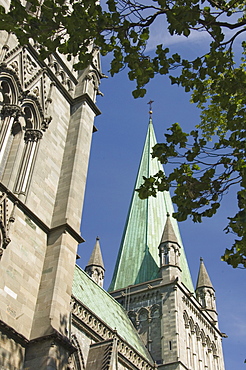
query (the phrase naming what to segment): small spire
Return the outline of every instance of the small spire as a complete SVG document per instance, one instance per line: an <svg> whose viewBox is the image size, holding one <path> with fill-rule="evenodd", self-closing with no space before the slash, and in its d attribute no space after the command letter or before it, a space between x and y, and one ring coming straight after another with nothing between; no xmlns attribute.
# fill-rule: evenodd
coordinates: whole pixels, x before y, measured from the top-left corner
<svg viewBox="0 0 246 370"><path fill-rule="evenodd" d="M92 253L88 263L86 267L91 266L98 266L103 268L104 270L104 264L103 262L101 250L99 241L99 237L97 235L96 239L96 243L95 245Z"/></svg>
<svg viewBox="0 0 246 370"><path fill-rule="evenodd" d="M200 257L200 265L197 282L196 289L204 287L212 288L214 289L210 279L208 273L204 264L203 259L204 258Z"/></svg>
<svg viewBox="0 0 246 370"><path fill-rule="evenodd" d="M149 104L149 118L152 119L152 112L153 114L152 107L152 103L155 101L151 100L146 104Z"/></svg>
<svg viewBox="0 0 246 370"><path fill-rule="evenodd" d="M85 271L99 286L103 287L104 275L105 270L102 257L100 245L99 241L99 237L96 238L96 243L88 263L85 269Z"/></svg>
<svg viewBox="0 0 246 370"><path fill-rule="evenodd" d="M169 213L167 213L167 217L164 229L161 240L161 243L171 242L174 243L179 244L175 233L171 222L171 218Z"/></svg>
<svg viewBox="0 0 246 370"><path fill-rule="evenodd" d="M213 325L216 325L218 320L217 316L218 316L216 309L215 291L212 284L207 271L203 262L203 258L200 258L200 265L197 282L196 288L195 293L196 291L196 297L199 303L201 304L202 308L206 310L209 314L211 316Z"/></svg>

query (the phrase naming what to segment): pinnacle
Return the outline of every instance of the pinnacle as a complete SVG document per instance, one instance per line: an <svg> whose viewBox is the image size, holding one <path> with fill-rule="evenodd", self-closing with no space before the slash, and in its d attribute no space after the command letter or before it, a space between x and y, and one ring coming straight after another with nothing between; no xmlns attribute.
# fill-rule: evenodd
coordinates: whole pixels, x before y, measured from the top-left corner
<svg viewBox="0 0 246 370"><path fill-rule="evenodd" d="M104 264L103 262L101 250L99 241L99 237L97 236L95 245L92 253L88 263L86 267L94 265L102 267L104 270Z"/></svg>
<svg viewBox="0 0 246 370"><path fill-rule="evenodd" d="M167 217L164 229L161 240L161 243L172 242L178 244L179 244L175 233L171 222L171 218L169 213L167 213Z"/></svg>
<svg viewBox="0 0 246 370"><path fill-rule="evenodd" d="M197 282L196 289L204 287L212 288L214 289L207 271L203 261L203 259L201 256L200 261L200 268L199 270Z"/></svg>

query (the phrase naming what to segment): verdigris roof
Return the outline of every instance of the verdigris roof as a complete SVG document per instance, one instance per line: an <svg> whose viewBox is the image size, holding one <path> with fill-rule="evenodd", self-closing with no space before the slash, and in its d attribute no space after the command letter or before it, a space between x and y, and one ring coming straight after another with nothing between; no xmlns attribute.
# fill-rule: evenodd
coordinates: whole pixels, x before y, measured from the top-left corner
<svg viewBox="0 0 246 370"><path fill-rule="evenodd" d="M143 181L143 176L148 177L155 174L163 168L161 164L156 158L152 159L151 153L156 141L152 120L150 119L146 138L137 177L131 202L118 256L112 280L109 291L112 291L154 279L158 277L159 267L159 260L158 249L167 217L167 213L173 214L173 206L169 192L159 192L156 197L150 197L145 200L141 200L135 190L140 187ZM179 231L178 224L174 218L170 217L171 223L181 249L181 256L180 261L182 272L182 282L186 285L189 290L193 291L193 286Z"/></svg>
<svg viewBox="0 0 246 370"><path fill-rule="evenodd" d="M145 347L132 323L123 308L113 297L90 278L88 274L76 265L74 275L72 291L73 296L76 298L104 322L113 330L117 329L117 334L131 346L147 360L152 363L153 361L149 353Z"/></svg>

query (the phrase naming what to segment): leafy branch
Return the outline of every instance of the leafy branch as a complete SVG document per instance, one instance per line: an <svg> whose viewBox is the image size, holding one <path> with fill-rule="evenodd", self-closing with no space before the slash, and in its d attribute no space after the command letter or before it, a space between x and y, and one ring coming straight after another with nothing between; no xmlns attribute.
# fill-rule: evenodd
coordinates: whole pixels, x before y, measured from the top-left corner
<svg viewBox="0 0 246 370"><path fill-rule="evenodd" d="M138 191L140 197L155 196L157 191L164 191L175 185L173 201L177 204L178 210L175 216L178 220L184 220L190 215L195 222L201 222L203 217L212 217L217 211L224 196L232 186L237 186L238 211L234 217L230 217L226 232L234 233L236 238L232 248L226 250L223 259L234 267L241 265L246 268L246 161L245 157L246 145L245 123L246 119L246 64L245 57L246 43L241 41L241 47L236 42L246 30L245 0L153 0L149 2L141 2L134 0L108 0L104 8L95 0L29 0L25 7L19 0L12 0L8 11L0 6L0 16L1 28L9 33L14 33L22 45L27 44L31 38L40 45L40 58L46 58L50 53L58 52L66 55L70 61L74 55L78 61L74 67L79 70L86 68L93 58L93 45L99 46L102 56L112 54L110 72L112 76L127 66L129 79L136 82L136 88L133 92L134 98L143 97L146 93L146 85L157 74L169 76L171 84L179 85L192 95L192 102L196 104L201 111L200 121L190 134L184 133L178 124L173 125L170 134L166 134L166 143L156 145L152 154L163 163L175 162L176 166L170 175L166 176L161 172L147 179ZM163 20L161 26L169 36L177 35L188 38L195 32L204 32L208 37L207 51L202 55L197 55L195 59L186 59L176 52L171 52L165 43L156 46L154 55L146 53L152 27L160 16Z"/></svg>

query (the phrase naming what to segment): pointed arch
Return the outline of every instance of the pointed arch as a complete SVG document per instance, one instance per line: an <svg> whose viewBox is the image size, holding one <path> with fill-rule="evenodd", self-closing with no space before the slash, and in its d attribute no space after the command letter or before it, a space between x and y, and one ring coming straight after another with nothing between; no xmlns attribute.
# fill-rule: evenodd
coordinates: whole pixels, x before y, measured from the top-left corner
<svg viewBox="0 0 246 370"><path fill-rule="evenodd" d="M194 321L192 317L191 316L189 322L191 333L194 334L195 332L195 326Z"/></svg>
<svg viewBox="0 0 246 370"><path fill-rule="evenodd" d="M65 85L66 81L66 75L64 71L60 71L60 75L59 73L60 77L60 79L62 84Z"/></svg>
<svg viewBox="0 0 246 370"><path fill-rule="evenodd" d="M214 357L217 357L217 348L215 342L212 342L211 346L212 352Z"/></svg>
<svg viewBox="0 0 246 370"><path fill-rule="evenodd" d="M203 329L201 331L201 335L200 333L201 337L202 345L205 346L206 346L206 342L207 344L206 340L206 336Z"/></svg>
<svg viewBox="0 0 246 370"><path fill-rule="evenodd" d="M189 328L189 317L187 311L185 310L183 314L184 322L185 324L185 328Z"/></svg>
<svg viewBox="0 0 246 370"><path fill-rule="evenodd" d="M67 87L69 92L72 92L74 90L72 81L69 79L67 79Z"/></svg>
<svg viewBox="0 0 246 370"><path fill-rule="evenodd" d="M21 115L21 109L18 105L18 99L23 93L19 79L16 73L11 69L1 67L0 72L0 107L1 111L0 134L0 172L3 172L7 159L14 136L20 131L19 118Z"/></svg>
<svg viewBox="0 0 246 370"><path fill-rule="evenodd" d="M137 318L138 316L138 321L141 322L149 320L150 314L149 310L147 308L143 307L138 311Z"/></svg>
<svg viewBox="0 0 246 370"><path fill-rule="evenodd" d="M23 89L22 91L21 83L17 74L13 69L7 67L1 66L0 69L0 90L1 92L0 105L9 104L18 104L19 97L23 94Z"/></svg>
<svg viewBox="0 0 246 370"><path fill-rule="evenodd" d="M49 54L47 58L48 60L48 65L49 67L53 67L54 63L54 57L51 53L50 56Z"/></svg>
<svg viewBox="0 0 246 370"><path fill-rule="evenodd" d="M208 350L208 352L211 352L212 351L212 347L210 346L212 346L211 341L208 335L206 338L206 342Z"/></svg>
<svg viewBox="0 0 246 370"><path fill-rule="evenodd" d="M37 97L27 96L22 105L23 117L24 121L23 125L24 125L23 129L25 130L24 139L25 144L17 175L15 184L14 191L18 194L26 195L29 187L37 153L40 139L42 138L43 134L41 130L42 129L43 115L42 109L36 98Z"/></svg>
<svg viewBox="0 0 246 370"><path fill-rule="evenodd" d="M199 336L201 335L200 328L197 322L195 325L195 331L197 339L200 340L201 337Z"/></svg>
<svg viewBox="0 0 246 370"><path fill-rule="evenodd" d="M85 363L82 351L78 340L76 334L72 334L71 341L73 345L77 350L71 357L71 360L75 370L85 370Z"/></svg>
<svg viewBox="0 0 246 370"><path fill-rule="evenodd" d="M53 65L52 65L54 69L55 75L58 76L60 72L60 68L59 64L55 61L53 61Z"/></svg>
<svg viewBox="0 0 246 370"><path fill-rule="evenodd" d="M152 319L159 318L161 314L160 306L159 304L155 304L151 307L150 316Z"/></svg>
<svg viewBox="0 0 246 370"><path fill-rule="evenodd" d="M22 105L23 115L25 122L26 127L27 129L31 128L32 129L41 130L43 129L42 125L44 120L44 114L43 109L37 97L34 94L30 94L23 100Z"/></svg>

